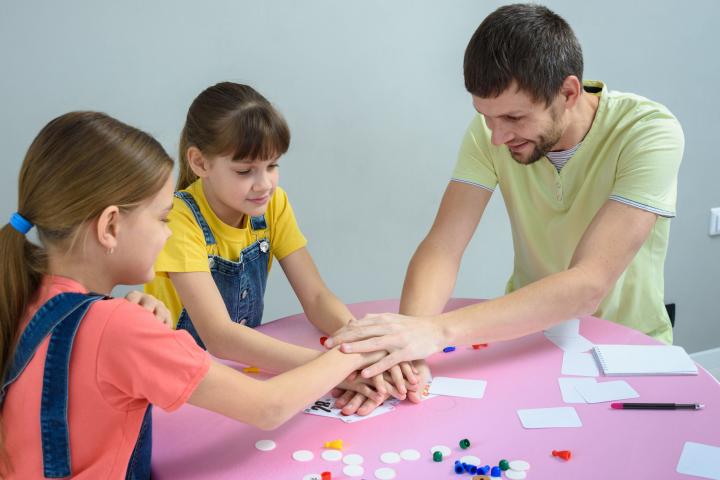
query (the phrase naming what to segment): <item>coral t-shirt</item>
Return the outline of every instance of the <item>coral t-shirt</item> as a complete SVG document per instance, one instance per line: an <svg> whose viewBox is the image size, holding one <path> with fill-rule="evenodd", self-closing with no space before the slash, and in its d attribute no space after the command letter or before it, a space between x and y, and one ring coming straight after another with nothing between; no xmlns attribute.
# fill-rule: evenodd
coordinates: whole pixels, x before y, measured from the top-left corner
<svg viewBox="0 0 720 480"><path fill-rule="evenodd" d="M125 477L127 466L138 436L148 402L168 412L184 404L210 368L210 358L185 331L175 331L157 321L152 314L124 299L112 299L93 303L79 327L70 358L68 416L72 479L121 479ZM22 375L9 387L2 409L4 445L10 459L12 471L4 479L43 479L40 421L41 394L45 359L50 337L43 341ZM23 330L39 307L52 297L64 292L88 292L82 285L68 278L48 275L44 280L36 302L30 306L22 323Z"/></svg>

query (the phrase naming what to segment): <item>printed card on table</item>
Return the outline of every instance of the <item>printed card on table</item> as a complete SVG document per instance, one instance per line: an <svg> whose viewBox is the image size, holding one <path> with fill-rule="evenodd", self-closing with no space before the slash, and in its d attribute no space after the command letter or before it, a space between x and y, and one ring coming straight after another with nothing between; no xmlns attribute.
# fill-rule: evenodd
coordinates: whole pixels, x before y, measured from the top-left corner
<svg viewBox="0 0 720 480"><path fill-rule="evenodd" d="M353 423L375 417L392 411L399 402L397 399L389 399L384 402L369 414L365 416L355 415L357 414L346 416L341 413L341 409L335 407L335 398L331 396L325 396L315 402L304 410L304 413L320 416L338 419L346 423Z"/></svg>

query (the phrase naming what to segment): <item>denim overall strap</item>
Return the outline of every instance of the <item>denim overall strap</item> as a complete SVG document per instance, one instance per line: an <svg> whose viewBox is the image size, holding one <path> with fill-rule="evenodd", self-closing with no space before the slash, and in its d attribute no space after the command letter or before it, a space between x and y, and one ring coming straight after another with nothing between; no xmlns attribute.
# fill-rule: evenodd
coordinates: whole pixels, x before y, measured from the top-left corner
<svg viewBox="0 0 720 480"><path fill-rule="evenodd" d="M266 220L264 215L260 215L262 216L252 217L250 218L251 222L251 225L253 230L262 230L267 229L267 225Z"/></svg>
<svg viewBox="0 0 720 480"><path fill-rule="evenodd" d="M32 358L38 347L49 334L50 338L45 364L41 402L41 429L44 476L48 478L63 478L71 475L69 439L67 420L68 378L70 354L75 335L81 321L92 303L105 297L101 295L71 293L63 293L54 297L42 306L34 316L21 336L16 352L11 370L3 385L3 390L18 377Z"/></svg>
<svg viewBox="0 0 720 480"><path fill-rule="evenodd" d="M175 197L182 199L190 209L203 232L206 244L207 245L214 245L216 242L215 238L209 226L201 213L198 205L193 196L189 192L183 191L175 192Z"/></svg>

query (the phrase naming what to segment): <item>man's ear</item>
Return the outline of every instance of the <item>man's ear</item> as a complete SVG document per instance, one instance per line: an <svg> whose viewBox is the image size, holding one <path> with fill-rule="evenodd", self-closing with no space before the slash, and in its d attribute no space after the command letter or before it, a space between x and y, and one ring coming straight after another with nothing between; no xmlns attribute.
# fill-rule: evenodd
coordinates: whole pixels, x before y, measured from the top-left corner
<svg viewBox="0 0 720 480"><path fill-rule="evenodd" d="M113 205L105 208L101 213L97 220L96 226L96 230L98 241L103 248L110 253L117 247L118 241L120 211L119 207Z"/></svg>
<svg viewBox="0 0 720 480"><path fill-rule="evenodd" d="M560 92L564 101L564 107L567 109L571 109L581 97L583 92L583 87L577 76L571 75L566 77L561 87Z"/></svg>
<svg viewBox="0 0 720 480"><path fill-rule="evenodd" d="M205 178L208 174L209 166L209 162L198 148L194 146L191 146L187 149L186 156L188 164L195 175L199 178Z"/></svg>

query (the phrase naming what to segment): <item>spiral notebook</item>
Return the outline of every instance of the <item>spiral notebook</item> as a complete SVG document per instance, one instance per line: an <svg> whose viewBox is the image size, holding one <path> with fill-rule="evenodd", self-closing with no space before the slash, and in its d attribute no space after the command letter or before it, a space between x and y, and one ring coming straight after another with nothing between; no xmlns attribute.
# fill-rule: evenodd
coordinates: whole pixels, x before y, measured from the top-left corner
<svg viewBox="0 0 720 480"><path fill-rule="evenodd" d="M666 345L594 345L592 352L605 376L658 375L698 375L698 368L682 347Z"/></svg>

